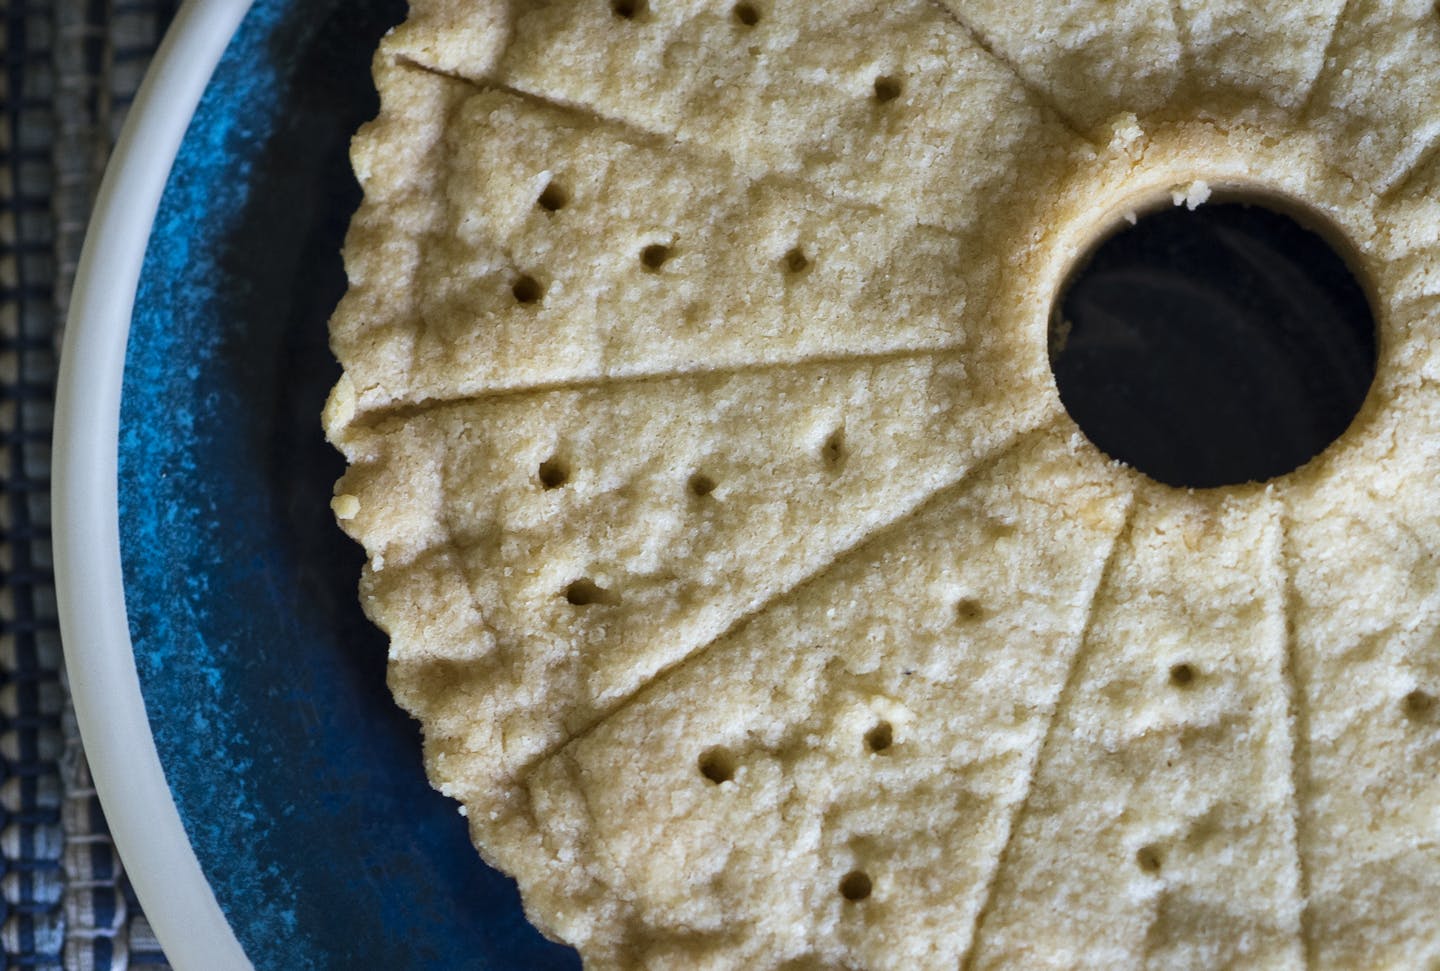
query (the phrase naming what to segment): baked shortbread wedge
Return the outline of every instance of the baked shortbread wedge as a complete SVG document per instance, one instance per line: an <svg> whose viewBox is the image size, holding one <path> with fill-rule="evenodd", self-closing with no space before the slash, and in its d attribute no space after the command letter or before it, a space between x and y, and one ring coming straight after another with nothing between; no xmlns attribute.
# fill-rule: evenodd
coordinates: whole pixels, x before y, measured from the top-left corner
<svg viewBox="0 0 1440 971"><path fill-rule="evenodd" d="M1430 1L1312 3L972 0L413 0L410 19L384 40L374 62L382 108L352 147L364 197L344 248L350 287L330 326L343 371L323 421L348 463L333 509L368 554L360 602L388 636L394 696L422 722L429 779L460 803L481 856L518 879L530 919L599 968L1429 967L1440 963L1440 389L1440 19ZM1204 183L1287 198L1344 237L1376 305L1379 374L1343 438L1302 468L1266 483L1193 492L1159 485L1099 454L1064 412L1047 361L1049 306L1077 254L1129 210Z"/></svg>

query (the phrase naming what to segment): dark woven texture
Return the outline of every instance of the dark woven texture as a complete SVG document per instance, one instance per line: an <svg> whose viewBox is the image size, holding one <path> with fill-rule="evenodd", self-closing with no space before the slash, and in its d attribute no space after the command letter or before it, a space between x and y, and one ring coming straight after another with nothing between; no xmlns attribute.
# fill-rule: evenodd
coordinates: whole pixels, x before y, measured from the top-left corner
<svg viewBox="0 0 1440 971"><path fill-rule="evenodd" d="M0 0L0 48L5 62L0 80L0 473L0 797L0 935L8 969L111 969L165 967L165 959L127 884L94 792L65 691L50 553L49 472L57 341L88 215L106 158L160 34L174 12L174 3L82 0Z"/></svg>

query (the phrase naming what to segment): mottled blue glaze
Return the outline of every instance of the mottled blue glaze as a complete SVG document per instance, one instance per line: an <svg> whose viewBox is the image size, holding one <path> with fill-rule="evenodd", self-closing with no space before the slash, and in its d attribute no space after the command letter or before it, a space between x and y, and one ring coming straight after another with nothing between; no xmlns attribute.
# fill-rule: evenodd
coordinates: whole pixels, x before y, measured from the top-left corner
<svg viewBox="0 0 1440 971"><path fill-rule="evenodd" d="M327 502L342 461L322 440L317 417L327 389L339 373L326 348L326 320L344 286L337 248L358 195L344 155L351 132L377 108L368 75L369 57L381 33L404 16L404 0L259 0L230 44L184 140L147 250L125 368L119 449L120 524L127 607L139 676L159 754L196 854L246 952L259 969L378 968L574 968L574 953L547 942L524 921L513 884L479 862L454 803L429 790L421 770L418 729L392 704L384 684L385 643L359 612L355 590L360 553L332 524Z"/></svg>

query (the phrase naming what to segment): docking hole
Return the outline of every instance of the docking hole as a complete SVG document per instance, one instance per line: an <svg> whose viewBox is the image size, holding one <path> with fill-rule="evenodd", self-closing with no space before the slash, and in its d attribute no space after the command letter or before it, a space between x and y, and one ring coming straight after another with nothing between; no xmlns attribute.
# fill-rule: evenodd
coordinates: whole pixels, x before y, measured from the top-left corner
<svg viewBox="0 0 1440 971"><path fill-rule="evenodd" d="M708 780L716 785L732 780L738 767L737 760L729 750L718 746L706 750L699 758L698 767L701 774Z"/></svg>
<svg viewBox="0 0 1440 971"><path fill-rule="evenodd" d="M568 194L553 178L545 187L537 198L537 203L542 209L553 213L565 207L569 201Z"/></svg>
<svg viewBox="0 0 1440 971"><path fill-rule="evenodd" d="M697 472L691 476L688 482L688 488L692 495L699 497L705 497L713 493L717 486L715 480L707 475Z"/></svg>
<svg viewBox="0 0 1440 971"><path fill-rule="evenodd" d="M1171 667L1169 674L1171 684L1178 688L1190 687L1196 679L1197 675L1195 668L1190 663L1178 663Z"/></svg>
<svg viewBox="0 0 1440 971"><path fill-rule="evenodd" d="M872 889L872 880L864 871L856 870L848 873L841 879L839 886L841 894L847 901L856 902L864 900L870 896Z"/></svg>
<svg viewBox="0 0 1440 971"><path fill-rule="evenodd" d="M568 464L558 457L553 457L541 463L537 473L539 481L544 489L549 490L560 488L569 482L571 474Z"/></svg>
<svg viewBox="0 0 1440 971"><path fill-rule="evenodd" d="M1408 693L1403 700L1403 707L1407 716L1413 720L1419 721L1435 715L1440 707L1436 697L1422 690L1416 689Z"/></svg>
<svg viewBox="0 0 1440 971"><path fill-rule="evenodd" d="M657 271L671 258L671 248L662 244L651 244L643 248L640 254L640 260L644 268L649 271Z"/></svg>
<svg viewBox="0 0 1440 971"><path fill-rule="evenodd" d="M881 720L866 733L865 740L868 749L873 753L881 753L890 748L893 743L893 728L890 722Z"/></svg>
<svg viewBox="0 0 1440 971"><path fill-rule="evenodd" d="M842 466L846 457L845 437L843 427L836 429L828 436L821 449L821 455L824 465L832 471L838 471Z"/></svg>
<svg viewBox="0 0 1440 971"><path fill-rule="evenodd" d="M540 283L532 276L525 274L517 278L512 287L512 293L516 301L524 306L539 302L543 295L543 289Z"/></svg>
<svg viewBox="0 0 1440 971"><path fill-rule="evenodd" d="M612 592L601 587L588 578L581 578L570 583L564 590L564 597L569 604L579 607L594 605L612 605L618 602L618 598Z"/></svg>
<svg viewBox="0 0 1440 971"><path fill-rule="evenodd" d="M984 609L978 600L971 598L964 598L957 602L955 610L957 621L963 624L970 624L982 619L984 615Z"/></svg>

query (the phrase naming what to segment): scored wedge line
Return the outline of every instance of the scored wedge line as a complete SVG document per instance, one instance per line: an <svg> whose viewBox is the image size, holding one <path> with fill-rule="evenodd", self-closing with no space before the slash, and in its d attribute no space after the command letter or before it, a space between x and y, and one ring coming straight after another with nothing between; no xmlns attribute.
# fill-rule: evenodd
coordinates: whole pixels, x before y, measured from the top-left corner
<svg viewBox="0 0 1440 971"><path fill-rule="evenodd" d="M1099 146L1059 105L1049 93L1031 83L1024 75L1014 61L1000 52L984 34L959 13L948 0L930 0L938 9L967 35L974 45L1010 73L1021 87L1030 94L1042 108L1049 111L1074 135L1089 145Z"/></svg>
<svg viewBox="0 0 1440 971"><path fill-rule="evenodd" d="M1392 202L1405 193L1416 178L1425 172L1440 159L1440 127L1431 135L1428 142L1420 148L1413 158L1409 161L1386 182L1378 187L1377 208Z"/></svg>
<svg viewBox="0 0 1440 971"><path fill-rule="evenodd" d="M1192 35L1190 22L1186 16L1181 5L1182 0L1170 0L1170 12L1176 38L1180 48L1180 81L1182 85L1189 79L1194 61L1194 52L1192 48Z"/></svg>
<svg viewBox="0 0 1440 971"><path fill-rule="evenodd" d="M692 139L681 138L678 132L649 129L628 120L605 113L593 104L574 102L487 76L475 77L430 66L408 54L395 54L395 62L403 67L466 85L480 92L502 93L535 106L572 115L576 119L607 129L637 147L691 159L701 164L724 167L733 171L746 186L767 182L779 188L798 190L821 198L836 208L866 215L888 215L890 208L844 192L844 186L827 185L795 173L744 165L733 155L715 146ZM895 225L925 229L959 240L962 236L952 228L918 219L901 216Z"/></svg>
<svg viewBox="0 0 1440 971"><path fill-rule="evenodd" d="M1309 877L1304 846L1306 839L1305 813L1302 805L1308 789L1308 718L1306 693L1297 668L1296 614L1297 610L1294 571L1289 567L1290 537L1290 512L1287 498L1283 492L1277 501L1280 506L1278 517L1280 535L1276 568L1279 572L1283 595L1284 633L1282 681L1287 703L1287 725L1290 737L1290 764L1295 853L1301 902L1299 921L1300 950L1304 967L1313 965L1313 936L1311 929Z"/></svg>
<svg viewBox="0 0 1440 971"><path fill-rule="evenodd" d="M587 724L535 756L517 769L514 777L522 783L538 765L547 760L557 751L585 738L636 703L647 688L670 673L691 665L744 626L797 596L851 559L865 554L870 547L909 525L929 508L965 486L977 475L986 471L1031 437L1046 432L1067 419L1063 413L1044 416L1033 424L1018 430L980 456L956 476L922 493L888 520L877 524L846 547L836 552L810 572L742 611L716 635L695 646L671 663L651 673Z"/></svg>
<svg viewBox="0 0 1440 971"><path fill-rule="evenodd" d="M1008 829L983 892L981 904L977 910L967 950L960 964L961 971L972 971L979 950L978 945L985 921L993 907L995 894L1004 868L1025 817L1042 763L1061 715L1071 702L1078 674L1086 655L1096 611L1096 603L1107 582L1122 548L1132 531L1136 516L1137 499L1133 490L1129 496L1124 518L1112 541L1103 566L1086 598L1086 609L1059 693L1047 717L1041 740L1027 770L1022 795L1011 815Z"/></svg>
<svg viewBox="0 0 1440 971"><path fill-rule="evenodd" d="M1330 33L1323 50L1318 71L1311 82L1305 98L1295 116L1306 126L1311 121L1315 98L1322 82L1330 75L1332 55L1342 27L1353 9L1355 0L1345 0L1331 25Z"/></svg>
<svg viewBox="0 0 1440 971"><path fill-rule="evenodd" d="M477 404L558 394L691 381L695 383L791 370L801 370L864 364L882 365L888 363L930 360L964 360L971 352L963 343L925 347L808 355L779 360L744 362L729 365L649 372L599 374L570 380L514 386L449 397L433 397L417 401L401 402L358 412L346 427L367 431L391 422L404 422L422 415Z"/></svg>

